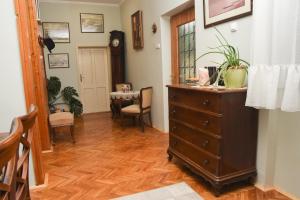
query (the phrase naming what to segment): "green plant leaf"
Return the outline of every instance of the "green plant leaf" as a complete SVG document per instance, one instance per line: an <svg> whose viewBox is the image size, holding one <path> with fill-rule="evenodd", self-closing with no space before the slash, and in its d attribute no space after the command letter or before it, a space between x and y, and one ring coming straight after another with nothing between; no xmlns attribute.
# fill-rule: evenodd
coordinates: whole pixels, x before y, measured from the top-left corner
<svg viewBox="0 0 300 200"><path fill-rule="evenodd" d="M74 96L78 97L79 96L76 90L72 87L67 87L63 89L61 93L62 93L63 99L67 102L69 102Z"/></svg>
<svg viewBox="0 0 300 200"><path fill-rule="evenodd" d="M47 83L48 97L48 101L51 102L56 100L61 88L61 83L58 77L49 77L51 78L47 79Z"/></svg>
<svg viewBox="0 0 300 200"><path fill-rule="evenodd" d="M69 104L70 108L70 112L73 113L75 113L73 114L77 117L81 115L83 111L83 106L81 102L77 99L75 98L71 98Z"/></svg>
<svg viewBox="0 0 300 200"><path fill-rule="evenodd" d="M215 47L208 47L209 51L208 52L203 54L194 61L197 61L203 57L212 54L216 54L223 55L224 57L224 62L221 64L214 62L215 63L219 65L219 72L216 83L222 78L226 72L228 68L232 68L236 69L243 65L246 69L250 66L248 62L240 58L240 54L239 49L229 44L229 43L221 32L216 27L215 29L217 33L216 35L215 35L218 42L218 45Z"/></svg>

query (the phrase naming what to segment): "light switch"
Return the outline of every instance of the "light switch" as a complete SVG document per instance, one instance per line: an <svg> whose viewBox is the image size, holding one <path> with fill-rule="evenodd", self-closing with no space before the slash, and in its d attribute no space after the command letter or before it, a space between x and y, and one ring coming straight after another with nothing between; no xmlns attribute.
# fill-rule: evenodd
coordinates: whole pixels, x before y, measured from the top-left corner
<svg viewBox="0 0 300 200"><path fill-rule="evenodd" d="M238 30L238 26L237 22L234 22L230 24L230 28L231 32L237 32Z"/></svg>
<svg viewBox="0 0 300 200"><path fill-rule="evenodd" d="M161 48L161 44L159 43L157 43L155 48L158 49L160 49Z"/></svg>

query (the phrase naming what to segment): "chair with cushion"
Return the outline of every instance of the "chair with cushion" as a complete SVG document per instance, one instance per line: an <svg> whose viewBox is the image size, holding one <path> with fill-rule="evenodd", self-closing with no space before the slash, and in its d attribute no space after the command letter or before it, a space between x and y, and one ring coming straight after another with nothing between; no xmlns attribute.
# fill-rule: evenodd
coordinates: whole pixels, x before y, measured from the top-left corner
<svg viewBox="0 0 300 200"><path fill-rule="evenodd" d="M52 137L52 141L54 145L55 143L56 137L56 133L55 129L65 127L69 127L70 133L73 143L75 143L74 132L74 114L73 114L69 112L58 112L49 115L49 120L51 131Z"/></svg>
<svg viewBox="0 0 300 200"><path fill-rule="evenodd" d="M112 98L110 108L111 106L112 116L113 118L120 115L120 113L121 109L125 107L133 104L133 100L123 99L113 99ZM132 88L132 83L120 83L115 85L115 88L117 92L123 92L125 87L128 91L132 91L133 87Z"/></svg>
<svg viewBox="0 0 300 200"><path fill-rule="evenodd" d="M19 119L17 119L13 121L11 130L9 135L0 141L0 199L11 200L16 200L16 175L17 171L18 153L20 140L22 133L22 125Z"/></svg>
<svg viewBox="0 0 300 200"><path fill-rule="evenodd" d="M30 199L29 182L29 158L31 146L33 138L33 133L32 129L35 123L38 111L37 107L33 105L32 104L27 115L20 117L21 123L22 121L23 130L23 134L22 134L20 142L22 146L22 150L19 157L17 170L16 197L17 200L21 200Z"/></svg>
<svg viewBox="0 0 300 200"><path fill-rule="evenodd" d="M139 121L141 126L142 131L144 132L144 125L145 127L144 116L147 115L148 115L151 128L152 126L151 109L152 99L153 87L146 87L148 88L143 88L140 90L139 103L140 104L136 104L125 107L121 109L122 123L124 122L124 117L126 116L139 117Z"/></svg>

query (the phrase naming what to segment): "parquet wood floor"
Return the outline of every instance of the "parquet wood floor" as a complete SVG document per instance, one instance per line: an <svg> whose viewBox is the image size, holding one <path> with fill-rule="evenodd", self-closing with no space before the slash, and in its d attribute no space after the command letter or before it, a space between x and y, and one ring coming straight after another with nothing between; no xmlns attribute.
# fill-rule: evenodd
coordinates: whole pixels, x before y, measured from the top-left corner
<svg viewBox="0 0 300 200"><path fill-rule="evenodd" d="M46 170L49 175L49 180L48 185L45 189L31 191L31 196L33 200L37 199L50 200L77 200L82 199L91 200L95 199L100 200L104 200L148 190L157 188L184 181L188 184L206 200L287 200L289 199L278 193L271 192L266 194L252 186L247 186L242 188L237 188L216 199L201 178L195 176L187 169L179 165L176 161L168 162L166 151L168 144L168 135L147 127L145 133L142 133L138 127L127 126L123 131L118 123L111 120L109 113L85 115L82 120L77 120L75 127L75 136L77 143L73 145L68 134L58 134L56 147L55 145L53 153L49 153L44 155Z"/></svg>

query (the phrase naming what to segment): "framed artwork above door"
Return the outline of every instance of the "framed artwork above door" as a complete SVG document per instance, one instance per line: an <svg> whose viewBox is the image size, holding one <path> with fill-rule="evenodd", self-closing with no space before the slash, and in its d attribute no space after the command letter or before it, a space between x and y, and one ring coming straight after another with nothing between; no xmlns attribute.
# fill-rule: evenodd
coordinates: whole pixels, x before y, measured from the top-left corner
<svg viewBox="0 0 300 200"><path fill-rule="evenodd" d="M84 33L104 33L104 16L103 14L85 13L80 13L80 18L81 32Z"/></svg>

